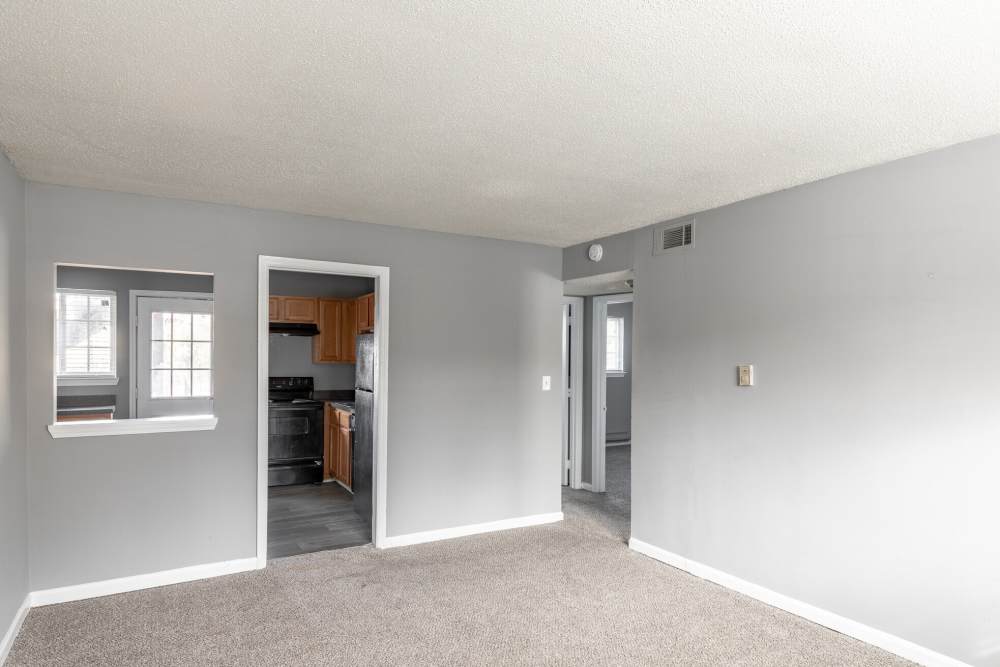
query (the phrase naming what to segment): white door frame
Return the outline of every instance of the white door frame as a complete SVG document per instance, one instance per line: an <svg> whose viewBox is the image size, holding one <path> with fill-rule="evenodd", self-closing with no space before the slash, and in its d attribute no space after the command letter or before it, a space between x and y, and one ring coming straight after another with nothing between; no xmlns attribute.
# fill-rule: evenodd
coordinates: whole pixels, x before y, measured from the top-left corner
<svg viewBox="0 0 1000 667"><path fill-rule="evenodd" d="M267 566L267 525L268 503L267 469L268 449L268 396L269 314L268 301L270 293L269 274L273 270L367 277L375 280L375 332L374 437L372 538L375 548L386 548L387 520L388 359L389 289L390 267L260 255L258 270L258 384L257 433L257 564L260 569Z"/></svg>
<svg viewBox="0 0 1000 667"><path fill-rule="evenodd" d="M624 294L595 296L593 300L592 327L592 347L591 406L592 421L591 426L591 489L595 492L604 492L606 487L605 466L606 432L606 368L607 308L609 304L622 303L632 303L635 295L628 293ZM634 330L634 312L632 329Z"/></svg>
<svg viewBox="0 0 1000 667"><path fill-rule="evenodd" d="M580 297L565 296L562 301L563 315L562 325L563 351L563 366L561 376L561 386L564 398L570 397L571 424L567 422L565 405L562 410L563 418L563 439L569 436L568 460L569 464L569 487L578 490L582 485L583 387L583 349L584 299ZM576 381L573 388L567 386L567 369ZM572 310L572 319L567 323L565 311L568 305ZM567 324L571 324L571 339L567 341L566 333ZM569 348L572 357L567 359L567 342L570 343Z"/></svg>
<svg viewBox="0 0 1000 667"><path fill-rule="evenodd" d="M137 389L137 344L136 337L138 325L138 299L142 297L173 298L208 300L214 301L214 293L173 291L143 290L129 290L129 393L129 415L130 419L136 419L138 398ZM213 395L214 400L214 375L215 371L214 362L214 313L213 316L213 348L212 353Z"/></svg>

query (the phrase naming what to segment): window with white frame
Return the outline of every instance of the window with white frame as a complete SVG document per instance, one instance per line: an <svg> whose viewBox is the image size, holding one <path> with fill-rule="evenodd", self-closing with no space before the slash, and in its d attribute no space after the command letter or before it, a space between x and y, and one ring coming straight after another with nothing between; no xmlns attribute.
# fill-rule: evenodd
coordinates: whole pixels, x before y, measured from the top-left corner
<svg viewBox="0 0 1000 667"><path fill-rule="evenodd" d="M607 317L606 356L606 371L609 373L624 373L624 318L620 317Z"/></svg>
<svg viewBox="0 0 1000 667"><path fill-rule="evenodd" d="M152 363L150 387L150 398L212 397L212 313L172 312L155 312L151 314L152 327L151 348Z"/></svg>
<svg viewBox="0 0 1000 667"><path fill-rule="evenodd" d="M112 291L69 289L56 289L56 359L57 379L61 382L85 382L99 380L116 381L116 294Z"/></svg>

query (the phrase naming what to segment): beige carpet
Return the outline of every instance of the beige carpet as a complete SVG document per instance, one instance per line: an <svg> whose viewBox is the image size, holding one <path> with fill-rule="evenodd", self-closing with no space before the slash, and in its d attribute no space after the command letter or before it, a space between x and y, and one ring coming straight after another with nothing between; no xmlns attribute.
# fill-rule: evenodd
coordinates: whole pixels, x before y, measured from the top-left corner
<svg viewBox="0 0 1000 667"><path fill-rule="evenodd" d="M601 514L601 496L568 490L564 495L565 522L385 551L362 547L309 554L275 561L266 570L31 610L13 649L8 665L818 665L900 665L908 663L879 650L629 551L623 542L620 492L604 498L613 511Z"/></svg>

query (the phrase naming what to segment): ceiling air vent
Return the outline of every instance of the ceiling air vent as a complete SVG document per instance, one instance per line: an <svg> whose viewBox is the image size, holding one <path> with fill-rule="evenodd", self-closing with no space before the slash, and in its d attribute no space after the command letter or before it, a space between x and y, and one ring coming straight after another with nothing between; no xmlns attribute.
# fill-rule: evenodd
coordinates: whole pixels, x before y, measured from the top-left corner
<svg viewBox="0 0 1000 667"><path fill-rule="evenodd" d="M671 250L688 246L693 246L694 240L694 219L683 223L666 225L656 228L654 239L654 255L659 255Z"/></svg>

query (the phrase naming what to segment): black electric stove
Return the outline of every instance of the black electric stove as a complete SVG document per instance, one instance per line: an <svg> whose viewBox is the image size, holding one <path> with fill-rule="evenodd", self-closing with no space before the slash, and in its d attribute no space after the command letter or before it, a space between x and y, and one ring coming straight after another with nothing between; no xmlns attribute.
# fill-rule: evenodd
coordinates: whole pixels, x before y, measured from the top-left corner
<svg viewBox="0 0 1000 667"><path fill-rule="evenodd" d="M314 483L321 483L323 479L323 403L313 399L313 377L270 377L268 399L268 486L275 486Z"/></svg>

